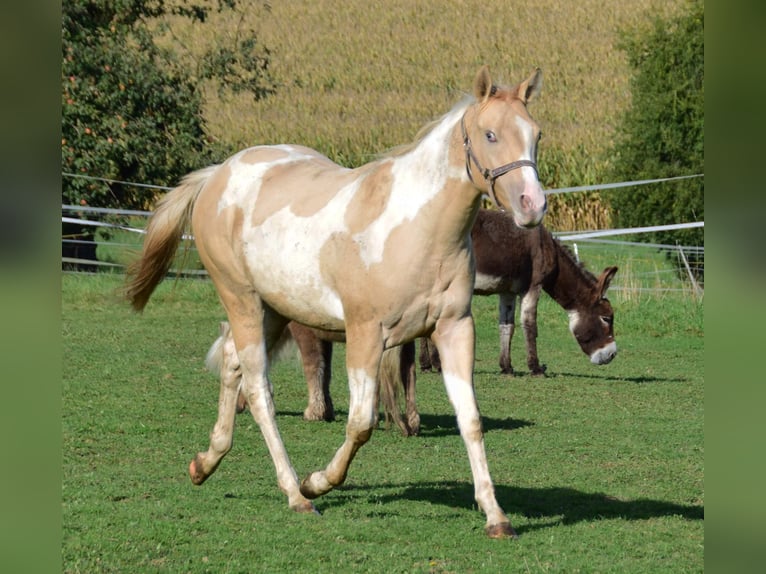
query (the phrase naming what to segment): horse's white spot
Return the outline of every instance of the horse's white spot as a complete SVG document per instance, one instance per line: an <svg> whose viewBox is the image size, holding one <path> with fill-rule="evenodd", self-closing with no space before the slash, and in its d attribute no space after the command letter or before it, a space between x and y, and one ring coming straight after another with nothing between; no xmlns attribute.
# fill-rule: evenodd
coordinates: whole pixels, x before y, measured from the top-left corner
<svg viewBox="0 0 766 574"><path fill-rule="evenodd" d="M259 148L249 148L241 151L234 155L229 161L231 172L226 188L218 203L218 213L231 206L236 206L244 209L248 206L252 206L258 198L263 176L267 171L277 165L293 162L309 156L300 153L291 146L274 146L287 153L285 157L270 162L252 163L242 161L243 156Z"/></svg>
<svg viewBox="0 0 766 574"><path fill-rule="evenodd" d="M616 343L613 341L592 353L590 357L592 363L594 364L601 365L609 363L617 355L617 348Z"/></svg>
<svg viewBox="0 0 766 574"><path fill-rule="evenodd" d="M442 191L450 174L449 167L448 147L445 143L449 137L453 126L453 120L445 120L438 126L412 151L391 161L392 187L388 203L381 215L372 222L369 227L354 236L354 240L359 246L360 256L367 266L382 262L386 243L393 230L407 221L414 220L422 208ZM463 111L455 111L454 123Z"/></svg>

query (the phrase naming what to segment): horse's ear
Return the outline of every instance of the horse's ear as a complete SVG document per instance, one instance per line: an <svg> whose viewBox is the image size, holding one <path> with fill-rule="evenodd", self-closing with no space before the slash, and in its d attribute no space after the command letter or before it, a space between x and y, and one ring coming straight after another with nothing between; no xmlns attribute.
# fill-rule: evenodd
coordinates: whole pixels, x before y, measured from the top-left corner
<svg viewBox="0 0 766 574"><path fill-rule="evenodd" d="M598 288L599 298L605 297L606 292L614 276L618 270L618 266L612 266L604 269L604 270L598 279Z"/></svg>
<svg viewBox="0 0 766 574"><path fill-rule="evenodd" d="M519 86L518 93L519 97L525 104L533 100L539 95L542 88L542 70L539 68L535 68L534 72L523 82Z"/></svg>
<svg viewBox="0 0 766 574"><path fill-rule="evenodd" d="M219 327L220 336L225 339L229 333L230 331L230 324L226 321L221 321Z"/></svg>
<svg viewBox="0 0 766 574"><path fill-rule="evenodd" d="M488 98L492 93L494 87L491 78L488 66L484 64L478 72L474 81L474 95L479 102L482 102Z"/></svg>

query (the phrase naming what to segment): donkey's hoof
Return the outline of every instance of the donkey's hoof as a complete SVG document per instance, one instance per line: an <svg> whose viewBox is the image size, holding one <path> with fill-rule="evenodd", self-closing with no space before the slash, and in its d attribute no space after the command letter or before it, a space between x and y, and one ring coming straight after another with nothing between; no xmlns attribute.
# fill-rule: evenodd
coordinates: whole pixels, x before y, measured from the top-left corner
<svg viewBox="0 0 766 574"><path fill-rule="evenodd" d="M329 409L313 408L310 407L305 409L303 416L304 420L309 421L320 421L331 422L335 421L335 415L333 410Z"/></svg>
<svg viewBox="0 0 766 574"><path fill-rule="evenodd" d="M539 365L531 368L530 374L533 376L541 377L546 375L545 374L547 367L546 365Z"/></svg>
<svg viewBox="0 0 766 574"><path fill-rule="evenodd" d="M498 539L510 538L515 539L519 537L509 522L503 522L498 524L485 526L485 532L489 538Z"/></svg>

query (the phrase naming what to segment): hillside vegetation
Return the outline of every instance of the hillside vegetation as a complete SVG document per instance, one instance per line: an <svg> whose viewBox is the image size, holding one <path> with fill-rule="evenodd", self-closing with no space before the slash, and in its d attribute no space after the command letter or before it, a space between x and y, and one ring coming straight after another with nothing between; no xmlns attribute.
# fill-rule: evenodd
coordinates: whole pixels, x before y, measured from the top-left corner
<svg viewBox="0 0 766 574"><path fill-rule="evenodd" d="M557 0L540 0L534 3L464 0L455 2L394 0L382 4L358 0L320 0L309 2L252 3L242 15L230 15L192 26L185 21L172 22L167 37L192 57L206 43L223 41L252 28L271 53L271 71L279 87L276 95L257 102L247 95L222 95L208 85L206 115L210 135L233 151L253 144L294 142L314 147L346 166L360 165L391 147L413 140L419 128L448 110L469 89L478 66L487 63L497 79L506 84L522 80L535 67L542 67L545 77L542 98L530 108L544 131L540 160L542 181L547 188L600 182L617 123L630 101L627 56L617 47L622 31L648 28L655 18L671 17L683 11L685 0L582 0L576 3ZM596 194L579 194L565 198L555 197L546 224L556 229L598 226L608 224L608 213L599 207Z"/></svg>

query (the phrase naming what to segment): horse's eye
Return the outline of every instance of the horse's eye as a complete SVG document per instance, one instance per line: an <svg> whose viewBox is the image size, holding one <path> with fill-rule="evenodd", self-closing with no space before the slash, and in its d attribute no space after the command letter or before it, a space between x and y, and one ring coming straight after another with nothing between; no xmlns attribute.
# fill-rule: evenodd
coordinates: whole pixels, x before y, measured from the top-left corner
<svg viewBox="0 0 766 574"><path fill-rule="evenodd" d="M612 325L613 323L613 317L609 316L601 316L601 320L606 324L608 325Z"/></svg>
<svg viewBox="0 0 766 574"><path fill-rule="evenodd" d="M485 134L487 141L491 143L495 143L497 141L495 133L491 131L487 131Z"/></svg>

